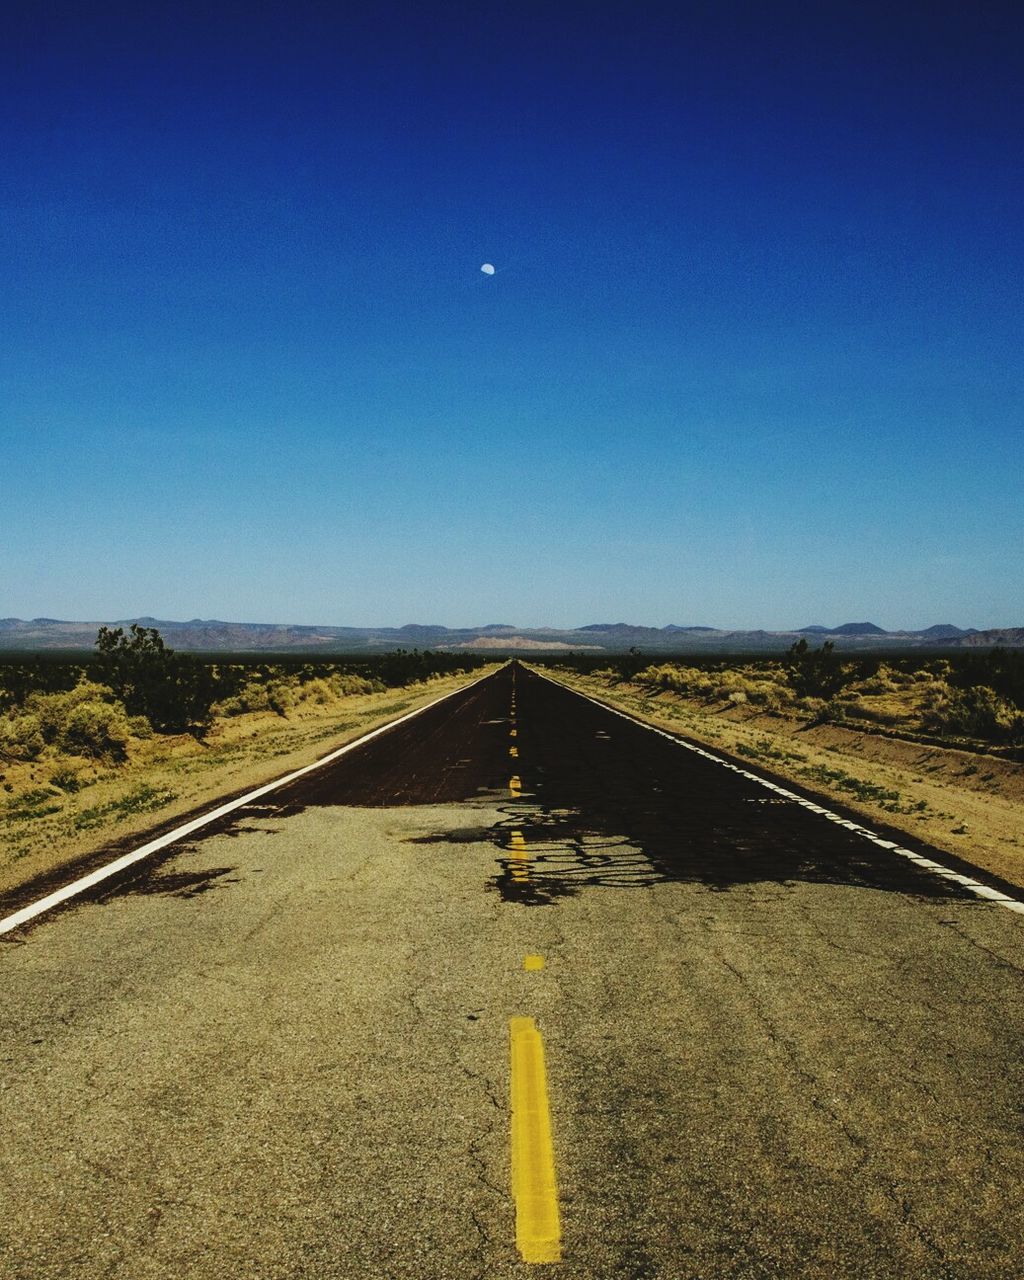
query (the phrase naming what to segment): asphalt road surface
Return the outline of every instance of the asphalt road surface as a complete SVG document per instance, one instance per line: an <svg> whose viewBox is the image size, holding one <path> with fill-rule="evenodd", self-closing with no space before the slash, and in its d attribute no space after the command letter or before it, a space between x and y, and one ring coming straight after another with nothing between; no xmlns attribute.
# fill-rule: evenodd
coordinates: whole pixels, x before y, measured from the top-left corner
<svg viewBox="0 0 1024 1280"><path fill-rule="evenodd" d="M11 1280L287 1277L467 1280L544 1274L629 1280L1008 1278L1024 1275L1024 1143L1022 1139L1024 918L938 878L816 814L532 674L512 666L136 867L131 874L0 941L2 1039L0 1273ZM510 1027L543 1046L544 1069L511 1085ZM539 1242L561 1261L524 1262L523 1252L555 1211L561 1235ZM512 1106L531 1146L511 1178ZM548 1119L554 1172L544 1162Z"/></svg>

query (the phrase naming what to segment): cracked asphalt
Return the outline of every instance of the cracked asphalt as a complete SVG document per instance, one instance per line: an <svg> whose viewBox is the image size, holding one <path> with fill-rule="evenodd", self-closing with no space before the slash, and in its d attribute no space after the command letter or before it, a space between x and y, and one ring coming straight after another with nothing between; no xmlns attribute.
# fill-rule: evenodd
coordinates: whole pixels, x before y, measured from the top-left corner
<svg viewBox="0 0 1024 1280"><path fill-rule="evenodd" d="M813 1278L987 1280L1020 1277L1024 1215L1023 920L518 667L508 668L349 755L213 825L124 877L0 943L2 1044L0 1273L12 1280L280 1277L503 1278L539 1270L518 1260L509 1172L509 1018L533 1016L545 1040L564 1260L539 1267L565 1277L686 1280ZM524 972L526 954L543 955L544 970Z"/></svg>

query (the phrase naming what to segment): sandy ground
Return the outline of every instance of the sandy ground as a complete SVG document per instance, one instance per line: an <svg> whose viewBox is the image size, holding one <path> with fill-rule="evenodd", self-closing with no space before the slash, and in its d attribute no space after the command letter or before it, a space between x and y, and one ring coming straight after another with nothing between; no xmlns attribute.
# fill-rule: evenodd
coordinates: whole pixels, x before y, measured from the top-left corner
<svg viewBox="0 0 1024 1280"><path fill-rule="evenodd" d="M201 744L189 735L159 736L134 744L129 760L121 764L99 764L68 756L18 764L0 764L0 895L105 846L230 793L253 788L309 763L388 720L423 705L479 677L475 674L446 677L382 693L350 696L324 707L302 707L285 718L268 711L219 720ZM76 770L81 788L71 792L51 782L60 767Z"/></svg>
<svg viewBox="0 0 1024 1280"><path fill-rule="evenodd" d="M917 743L836 725L807 726L805 722L751 708L703 701L560 670L556 674L562 682L669 730L681 733L712 748L717 747L775 775L833 797L866 818L885 823L951 853L1018 886L1024 887L1024 765L993 756Z"/></svg>

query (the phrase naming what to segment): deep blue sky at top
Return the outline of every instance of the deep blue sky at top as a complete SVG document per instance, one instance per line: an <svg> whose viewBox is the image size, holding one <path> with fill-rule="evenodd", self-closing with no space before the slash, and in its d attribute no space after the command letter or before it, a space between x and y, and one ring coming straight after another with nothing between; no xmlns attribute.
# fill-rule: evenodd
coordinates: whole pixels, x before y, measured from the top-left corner
<svg viewBox="0 0 1024 1280"><path fill-rule="evenodd" d="M8 3L0 33L0 615L105 618L147 614L345 624L667 622L778 627L869 618L885 626L1024 622L1021 432L1024 409L1024 12L1018 4L606 3L56 4Z"/></svg>

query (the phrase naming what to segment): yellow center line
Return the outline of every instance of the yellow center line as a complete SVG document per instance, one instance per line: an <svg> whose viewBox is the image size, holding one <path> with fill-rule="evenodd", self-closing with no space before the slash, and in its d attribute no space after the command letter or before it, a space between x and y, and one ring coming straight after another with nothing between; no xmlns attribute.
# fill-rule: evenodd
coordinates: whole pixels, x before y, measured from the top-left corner
<svg viewBox="0 0 1024 1280"><path fill-rule="evenodd" d="M518 750L517 746L513 745L509 747L509 753L510 757L518 757Z"/></svg>
<svg viewBox="0 0 1024 1280"><path fill-rule="evenodd" d="M534 1263L558 1262L561 1258L561 1230L542 1037L531 1017L510 1018L511 1100L511 1150L512 1184L516 1208L516 1246L524 1261Z"/></svg>
<svg viewBox="0 0 1024 1280"><path fill-rule="evenodd" d="M510 875L513 880L520 883L528 881L529 875L529 857L524 838L521 832L517 830L510 834L509 846L511 855Z"/></svg>
<svg viewBox="0 0 1024 1280"><path fill-rule="evenodd" d="M510 794L514 798L521 796L522 785L521 780L518 775L514 775L510 778L509 785Z"/></svg>

